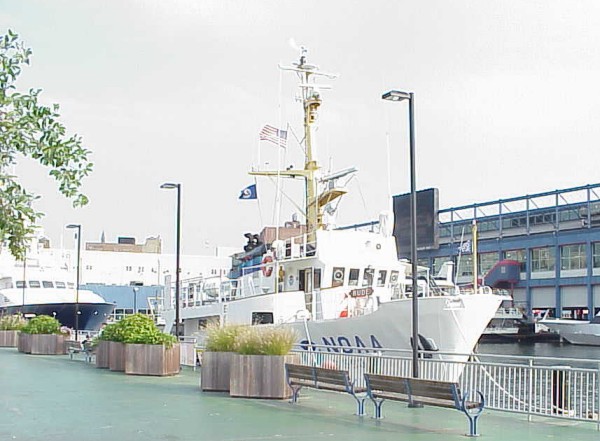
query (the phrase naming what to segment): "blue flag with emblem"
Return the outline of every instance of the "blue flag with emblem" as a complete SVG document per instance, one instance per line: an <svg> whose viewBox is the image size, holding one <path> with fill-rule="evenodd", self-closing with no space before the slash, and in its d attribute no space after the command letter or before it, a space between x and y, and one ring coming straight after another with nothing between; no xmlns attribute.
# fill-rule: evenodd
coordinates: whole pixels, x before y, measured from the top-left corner
<svg viewBox="0 0 600 441"><path fill-rule="evenodd" d="M246 200L257 199L257 193L256 184L252 184L242 190L239 199Z"/></svg>

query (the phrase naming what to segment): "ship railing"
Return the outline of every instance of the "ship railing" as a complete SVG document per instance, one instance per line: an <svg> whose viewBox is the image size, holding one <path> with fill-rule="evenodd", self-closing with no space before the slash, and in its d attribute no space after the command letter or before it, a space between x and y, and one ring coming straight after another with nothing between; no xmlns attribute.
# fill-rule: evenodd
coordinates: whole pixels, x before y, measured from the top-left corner
<svg viewBox="0 0 600 441"><path fill-rule="evenodd" d="M317 246L317 241L308 241L308 237L307 233L302 235L296 236L284 240L281 248L276 250L276 256L278 260L283 261L300 258L311 257L316 254Z"/></svg>
<svg viewBox="0 0 600 441"><path fill-rule="evenodd" d="M594 422L600 431L600 363L596 360L480 354L476 355L419 351L419 373L421 378L443 381L458 381L463 391L481 391L486 399L486 408L531 416L541 416L581 421ZM298 346L293 352L299 354L300 363L334 369L348 370L357 387L364 387L364 372L396 376L412 376L412 352L394 349L355 347L344 345L313 345Z"/></svg>

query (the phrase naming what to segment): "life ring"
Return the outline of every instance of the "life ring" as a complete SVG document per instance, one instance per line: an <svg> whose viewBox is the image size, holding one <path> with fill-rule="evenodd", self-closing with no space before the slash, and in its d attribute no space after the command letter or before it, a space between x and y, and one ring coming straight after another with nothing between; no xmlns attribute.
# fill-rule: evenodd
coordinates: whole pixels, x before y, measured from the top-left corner
<svg viewBox="0 0 600 441"><path fill-rule="evenodd" d="M273 269L272 265L268 265L273 262L273 258L268 255L263 258L262 263L262 272L264 277L269 277L272 275Z"/></svg>

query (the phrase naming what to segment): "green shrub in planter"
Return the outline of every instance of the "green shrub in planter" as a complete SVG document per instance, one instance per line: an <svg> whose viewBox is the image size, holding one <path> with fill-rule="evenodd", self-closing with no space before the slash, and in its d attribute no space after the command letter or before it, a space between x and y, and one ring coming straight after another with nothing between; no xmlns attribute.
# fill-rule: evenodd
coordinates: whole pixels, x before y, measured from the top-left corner
<svg viewBox="0 0 600 441"><path fill-rule="evenodd" d="M98 339L104 341L123 342L123 337L121 332L121 328L118 327L118 323L112 323L105 326L101 333L99 334Z"/></svg>
<svg viewBox="0 0 600 441"><path fill-rule="evenodd" d="M123 342L129 344L139 344L164 345L168 348L172 347L178 340L175 336L162 333L156 326L153 320L148 316L140 314L134 314L123 319L116 324L115 335ZM105 327L103 334L107 331Z"/></svg>
<svg viewBox="0 0 600 441"><path fill-rule="evenodd" d="M291 350L298 337L294 329L283 327L252 326L243 328L235 340L235 351L243 355L287 355Z"/></svg>
<svg viewBox="0 0 600 441"><path fill-rule="evenodd" d="M21 315L15 314L13 315L8 315L0 316L0 331L15 331L20 330L26 325L26 321Z"/></svg>
<svg viewBox="0 0 600 441"><path fill-rule="evenodd" d="M21 329L21 332L28 334L62 334L60 329L61 325L59 321L52 317L44 315L40 315L30 319Z"/></svg>

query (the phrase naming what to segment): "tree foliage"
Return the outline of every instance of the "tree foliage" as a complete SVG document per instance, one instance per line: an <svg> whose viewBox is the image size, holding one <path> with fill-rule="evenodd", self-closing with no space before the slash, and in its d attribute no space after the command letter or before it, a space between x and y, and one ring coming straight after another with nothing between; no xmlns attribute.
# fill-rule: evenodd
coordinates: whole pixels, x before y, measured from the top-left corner
<svg viewBox="0 0 600 441"><path fill-rule="evenodd" d="M0 241L7 241L12 255L23 259L26 240L33 231L35 223L42 215L33 208L32 202L39 197L27 191L11 173L11 169L20 157L30 157L49 169L49 174L57 181L59 190L65 196L72 199L74 207L86 205L89 200L80 192L81 180L91 172L92 166L88 159L89 151L83 147L81 138L77 135L67 135L66 129L59 120L59 107L56 103L50 107L39 104L40 89L31 89L25 93L17 91L16 82L24 66L29 65L32 52L30 48L26 48L16 33L10 30L4 35L0 35Z"/></svg>

